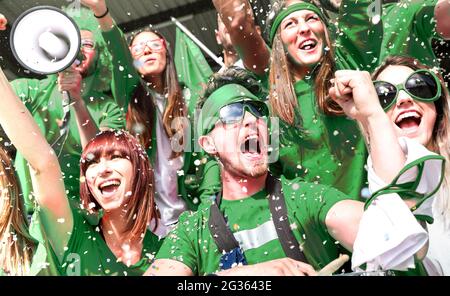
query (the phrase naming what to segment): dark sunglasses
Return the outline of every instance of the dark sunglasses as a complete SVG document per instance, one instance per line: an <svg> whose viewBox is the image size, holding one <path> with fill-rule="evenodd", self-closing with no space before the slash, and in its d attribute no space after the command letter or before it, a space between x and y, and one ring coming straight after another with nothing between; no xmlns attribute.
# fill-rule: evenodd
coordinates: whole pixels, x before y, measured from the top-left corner
<svg viewBox="0 0 450 296"><path fill-rule="evenodd" d="M259 101L241 101L229 104L222 107L219 112L219 118L222 123L227 124L231 124L239 122L243 119L246 111L250 112L252 114L257 118L268 117L269 115L269 111L267 106L265 102Z"/></svg>
<svg viewBox="0 0 450 296"><path fill-rule="evenodd" d="M374 84L381 106L386 111L390 109L393 106L400 91L403 90L415 100L423 102L429 102L436 101L441 95L441 85L437 76L429 70L422 69L414 72L408 77L404 83L395 85L385 81L375 81Z"/></svg>

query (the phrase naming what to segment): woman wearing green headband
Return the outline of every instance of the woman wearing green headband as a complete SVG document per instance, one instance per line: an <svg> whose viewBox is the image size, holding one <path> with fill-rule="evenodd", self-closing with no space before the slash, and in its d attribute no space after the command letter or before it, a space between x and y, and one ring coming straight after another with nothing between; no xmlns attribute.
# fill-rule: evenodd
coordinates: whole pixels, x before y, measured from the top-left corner
<svg viewBox="0 0 450 296"><path fill-rule="evenodd" d="M323 14L321 9L313 4L295 0L275 2L268 19L269 37L272 47L269 76L270 96L270 105L274 116L280 117L280 160L270 168L277 174L282 174L289 178L303 177L308 181L331 185L354 198L359 198L365 177L364 165L366 153L363 140L355 122L345 117L339 106L328 97L328 87L336 69L358 69L371 70L376 64L382 35L381 24L373 25L367 13L367 9L371 1L343 1L338 19L338 27L334 27Z"/></svg>

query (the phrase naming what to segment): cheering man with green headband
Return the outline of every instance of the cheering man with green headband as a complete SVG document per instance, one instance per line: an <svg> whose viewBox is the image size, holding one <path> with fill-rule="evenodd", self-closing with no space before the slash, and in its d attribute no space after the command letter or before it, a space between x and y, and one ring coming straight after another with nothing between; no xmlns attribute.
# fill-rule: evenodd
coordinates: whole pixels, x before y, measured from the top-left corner
<svg viewBox="0 0 450 296"><path fill-rule="evenodd" d="M299 179L288 180L282 176L280 181L268 174L268 133L267 120L268 112L265 102L256 97L252 84L257 82L250 76L243 80L242 70L231 68L209 82L206 94L200 104L202 108L198 129L200 133L199 143L206 152L219 160L223 190L207 203L202 204L196 213L185 212L181 215L177 227L168 235L153 264L145 274L152 275L205 275L214 273L220 275L313 275L344 252L343 247L351 251L357 234L359 222L363 214L364 204L350 199L342 193L330 187L304 182ZM243 83L237 83L237 74ZM414 253L423 246L419 245Z"/></svg>

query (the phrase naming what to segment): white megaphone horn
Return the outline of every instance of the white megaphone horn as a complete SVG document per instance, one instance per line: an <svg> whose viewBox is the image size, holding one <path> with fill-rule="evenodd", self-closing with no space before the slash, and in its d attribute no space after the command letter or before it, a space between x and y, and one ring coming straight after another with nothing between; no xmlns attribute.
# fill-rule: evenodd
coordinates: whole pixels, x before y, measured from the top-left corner
<svg viewBox="0 0 450 296"><path fill-rule="evenodd" d="M14 24L11 33L10 41L13 54L20 64L27 69L35 73L46 75L60 72L69 67L75 62L80 48L81 39L79 30L75 22L65 13L61 10L57 8L49 6L39 6L28 10L21 14Z"/></svg>
<svg viewBox="0 0 450 296"><path fill-rule="evenodd" d="M76 60L80 50L81 40L79 29L74 21L65 13L60 9L50 6L37 6L22 13L15 22L12 29L10 38L11 48L15 57L23 67L35 73L46 75L57 73L62 71L71 66ZM58 155L61 151L68 134L69 128L68 123L70 119L70 94L66 91L62 91L62 104L64 114L62 124L60 127L60 135L51 146L59 150Z"/></svg>

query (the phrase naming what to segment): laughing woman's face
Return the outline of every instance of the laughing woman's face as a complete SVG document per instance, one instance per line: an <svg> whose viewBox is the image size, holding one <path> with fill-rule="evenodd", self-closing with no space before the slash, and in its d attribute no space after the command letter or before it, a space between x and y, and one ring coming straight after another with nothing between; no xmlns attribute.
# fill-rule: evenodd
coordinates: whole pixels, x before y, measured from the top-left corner
<svg viewBox="0 0 450 296"><path fill-rule="evenodd" d="M407 93L402 89L397 95L396 101L392 107L387 112L388 116L394 124L397 136L405 136L415 140L429 149L432 142L433 129L437 118L437 112L434 102L423 102L415 100ZM394 85L403 84L414 71L411 68L404 66L391 65L381 72L376 80L386 81Z"/></svg>
<svg viewBox="0 0 450 296"><path fill-rule="evenodd" d="M315 12L308 10L301 10L293 12L282 21L280 27L280 34L283 45L289 56L291 62L297 67L311 69L321 60L326 42L325 31L325 26L319 17Z"/></svg>

